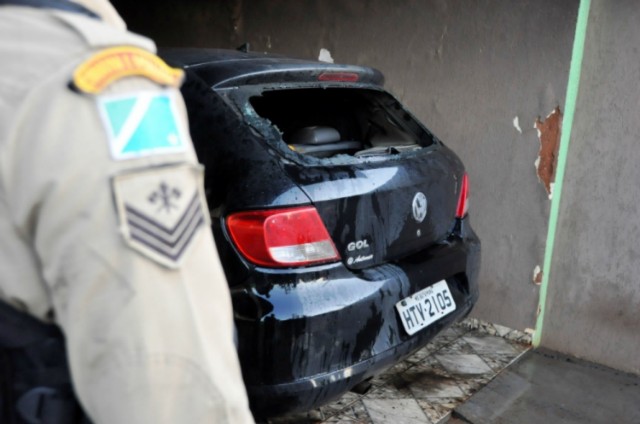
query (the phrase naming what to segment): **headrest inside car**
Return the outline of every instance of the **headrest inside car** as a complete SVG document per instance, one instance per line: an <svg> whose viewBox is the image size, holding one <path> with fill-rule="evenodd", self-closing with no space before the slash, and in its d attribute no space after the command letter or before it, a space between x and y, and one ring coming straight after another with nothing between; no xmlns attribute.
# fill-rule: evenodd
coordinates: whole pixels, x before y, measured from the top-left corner
<svg viewBox="0 0 640 424"><path fill-rule="evenodd" d="M305 145L319 145L332 143L340 141L340 135L338 131L332 127L322 126L311 126L302 128L294 132L289 142L290 144Z"/></svg>

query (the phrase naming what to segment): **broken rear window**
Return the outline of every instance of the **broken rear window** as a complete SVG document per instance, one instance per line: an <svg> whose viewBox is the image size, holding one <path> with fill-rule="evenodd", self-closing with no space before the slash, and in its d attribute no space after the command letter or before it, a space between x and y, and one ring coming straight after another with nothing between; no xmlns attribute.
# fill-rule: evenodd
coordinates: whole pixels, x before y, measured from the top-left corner
<svg viewBox="0 0 640 424"><path fill-rule="evenodd" d="M433 144L433 136L420 125L402 106L398 101L386 92L374 90L347 88L307 88L265 91L259 96L250 97L250 102L257 114L261 117L269 120L281 133L283 141L293 150L303 154L321 158L344 154L360 157L393 155L406 151L416 150Z"/></svg>

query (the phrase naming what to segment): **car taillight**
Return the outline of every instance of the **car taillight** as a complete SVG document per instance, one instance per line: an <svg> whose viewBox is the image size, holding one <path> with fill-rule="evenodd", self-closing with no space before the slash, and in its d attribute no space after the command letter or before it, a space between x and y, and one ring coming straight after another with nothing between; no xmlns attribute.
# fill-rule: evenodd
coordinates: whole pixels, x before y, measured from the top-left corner
<svg viewBox="0 0 640 424"><path fill-rule="evenodd" d="M264 266L273 267L301 266L339 260L339 255L315 207L298 207L298 208L253 211L240 212L232 214L227 217L227 228L234 243L243 256L253 263Z"/></svg>
<svg viewBox="0 0 640 424"><path fill-rule="evenodd" d="M462 179L461 189L458 202L456 213L456 218L463 218L467 214L468 208L468 177L465 172Z"/></svg>
<svg viewBox="0 0 640 424"><path fill-rule="evenodd" d="M345 82L356 82L359 80L359 76L357 73L347 72L327 72L319 75L318 78L319 81Z"/></svg>

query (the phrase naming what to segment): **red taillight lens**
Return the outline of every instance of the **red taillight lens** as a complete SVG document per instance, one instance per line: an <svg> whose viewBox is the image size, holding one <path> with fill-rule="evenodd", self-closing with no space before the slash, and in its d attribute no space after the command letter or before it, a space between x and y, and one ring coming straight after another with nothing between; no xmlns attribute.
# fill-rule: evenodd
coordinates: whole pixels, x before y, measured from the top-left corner
<svg viewBox="0 0 640 424"><path fill-rule="evenodd" d="M356 82L359 80L359 76L357 73L347 72L329 72L327 73L323 73L318 76L318 80L321 81L346 82Z"/></svg>
<svg viewBox="0 0 640 424"><path fill-rule="evenodd" d="M300 207L298 208L241 212L232 214L227 217L227 227L232 240L243 256L255 264L271 267L301 266L339 260L339 256L333 243L315 207Z"/></svg>
<svg viewBox="0 0 640 424"><path fill-rule="evenodd" d="M464 218L468 211L468 177L466 173L463 176L460 194L457 207L456 216L458 218Z"/></svg>

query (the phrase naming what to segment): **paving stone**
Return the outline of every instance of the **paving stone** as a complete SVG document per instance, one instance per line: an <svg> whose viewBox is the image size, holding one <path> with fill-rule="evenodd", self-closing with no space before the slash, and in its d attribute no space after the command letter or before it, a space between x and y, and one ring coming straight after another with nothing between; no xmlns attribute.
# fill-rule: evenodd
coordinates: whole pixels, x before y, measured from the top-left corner
<svg viewBox="0 0 640 424"><path fill-rule="evenodd" d="M358 400L350 405L342 411L340 414L333 417L331 422L351 422L361 424L373 424L373 423L364 405L362 400Z"/></svg>
<svg viewBox="0 0 640 424"><path fill-rule="evenodd" d="M503 369L516 360L519 355L487 354L482 356L483 361L496 373L500 372Z"/></svg>
<svg viewBox="0 0 640 424"><path fill-rule="evenodd" d="M360 396L352 392L348 392L339 399L320 408L320 410L325 417L330 417L338 414L347 407L360 399Z"/></svg>
<svg viewBox="0 0 640 424"><path fill-rule="evenodd" d="M513 331L513 330L507 327L496 324L493 324L493 326L496 330L496 332L497 336L501 337L505 337L506 336Z"/></svg>
<svg viewBox="0 0 640 424"><path fill-rule="evenodd" d="M496 336L473 336L465 335L461 340L465 341L477 354L505 354L516 355L518 352L508 341Z"/></svg>
<svg viewBox="0 0 640 424"><path fill-rule="evenodd" d="M461 337L454 341L437 352L438 355L466 354L476 354L477 352L473 349L471 345L467 343L465 337Z"/></svg>
<svg viewBox="0 0 640 424"><path fill-rule="evenodd" d="M415 424L421 424L430 423L430 421L420 407L415 399L364 399L363 402L372 420L373 424L387 424L392 423Z"/></svg>
<svg viewBox="0 0 640 424"><path fill-rule="evenodd" d="M422 361L435 353L451 343L453 342L448 339L434 339L434 340L405 360L410 364L418 363Z"/></svg>
<svg viewBox="0 0 640 424"><path fill-rule="evenodd" d="M448 328L437 336L438 339L444 339L453 340L457 339L465 333L465 331L460 328L453 326Z"/></svg>
<svg viewBox="0 0 640 424"><path fill-rule="evenodd" d="M410 385L406 383L405 384L400 375L392 377L394 378L388 382L389 384L377 387L367 394L366 398L373 399L391 399L404 398L411 397L411 391L408 386ZM396 384L399 386L404 385L404 387L397 387Z"/></svg>
<svg viewBox="0 0 640 424"><path fill-rule="evenodd" d="M473 354L448 354L444 355L436 354L438 360L448 372L458 375L480 375L489 373L489 374L493 372L491 368L477 355Z"/></svg>
<svg viewBox="0 0 640 424"><path fill-rule="evenodd" d="M410 386L410 390L416 399L422 399L426 398L430 399L435 398L457 398L462 399L467 396L464 391L460 388L455 379L450 378L448 379L432 380L426 379Z"/></svg>
<svg viewBox="0 0 640 424"><path fill-rule="evenodd" d="M461 399L450 399L443 398L439 399L428 399L430 400L418 399L417 402L432 423L441 423L446 422L446 418L450 415L452 410L461 403Z"/></svg>
<svg viewBox="0 0 640 424"><path fill-rule="evenodd" d="M465 393L465 399L472 395L479 390L484 386L490 382L496 375L492 374L491 375L476 377L478 378L471 378L467 376L458 380L458 385Z"/></svg>
<svg viewBox="0 0 640 424"><path fill-rule="evenodd" d="M349 424L408 423L435 424L454 423L455 418L451 416L451 411L480 389L485 386L503 369L530 348L530 335L479 320L468 319L447 329L426 346L404 361L400 362L372 380L372 388L365 396L349 392L337 401L316 410L315 415L297 415L298 420L286 423L307 424L316 423ZM318 422L319 415L324 420Z"/></svg>

